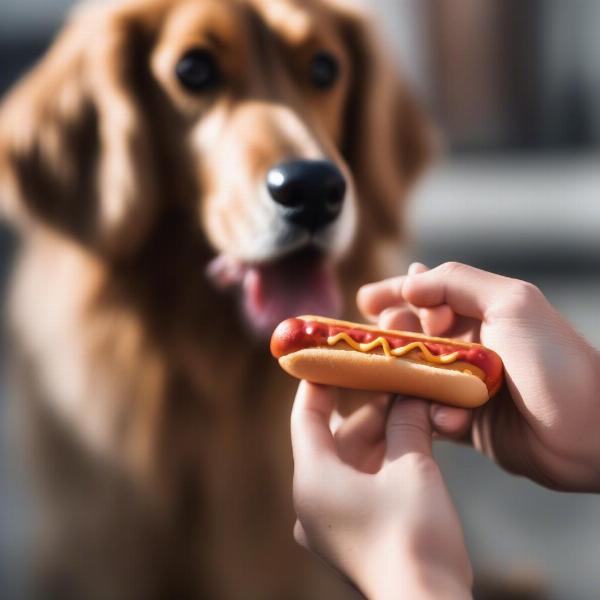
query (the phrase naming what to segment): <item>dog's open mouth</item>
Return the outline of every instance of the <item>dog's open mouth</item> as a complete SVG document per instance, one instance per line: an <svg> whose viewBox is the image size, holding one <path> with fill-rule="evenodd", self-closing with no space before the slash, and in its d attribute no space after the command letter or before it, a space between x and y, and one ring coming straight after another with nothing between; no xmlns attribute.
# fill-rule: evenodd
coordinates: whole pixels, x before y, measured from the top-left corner
<svg viewBox="0 0 600 600"><path fill-rule="evenodd" d="M245 315L251 328L260 335L267 335L281 321L289 317L302 314L339 315L341 308L341 297L333 264L321 253L311 250L305 250L271 262L256 264L249 264L224 255L219 256L211 262L208 268L209 277L221 288L239 286L242 296L242 303Z"/></svg>

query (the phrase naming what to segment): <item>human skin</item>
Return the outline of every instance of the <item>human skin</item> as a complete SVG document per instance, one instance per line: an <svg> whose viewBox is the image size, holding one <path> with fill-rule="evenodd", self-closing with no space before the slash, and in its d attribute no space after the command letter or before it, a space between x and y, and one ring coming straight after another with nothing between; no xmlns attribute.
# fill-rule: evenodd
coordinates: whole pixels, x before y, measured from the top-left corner
<svg viewBox="0 0 600 600"><path fill-rule="evenodd" d="M381 600L403 597L418 599L459 599L471 597L472 572L459 520L431 450L432 436L429 415L429 403L421 400L404 398L393 400L388 411L386 398L377 397L339 425L334 434L330 426L332 413L337 402L342 402L345 391L301 382L293 408L291 423L294 460L294 500L298 519L294 533L298 542L321 557L370 599Z"/></svg>
<svg viewBox="0 0 600 600"><path fill-rule="evenodd" d="M570 326L534 285L451 262L430 271L416 262L407 275L364 286L357 295L360 309L384 328L396 328L480 342L496 351L505 362L506 389L480 408L469 410L433 404L415 399L396 399L388 413L386 396L373 394L369 402L348 418L332 417L336 403L343 403L346 391L301 383L292 414L292 435L295 465L294 496L298 519L295 530L296 539L339 571L369 598L470 598L471 571L460 524L438 468L431 455L431 434L468 442L508 470L558 490L600 492L600 437L595 433L600 416L600 354ZM332 434L331 423L338 423Z"/></svg>
<svg viewBox="0 0 600 600"><path fill-rule="evenodd" d="M482 343L497 352L505 362L506 388L481 408L470 410L432 405L431 418L438 435L467 442L510 472L525 476L549 488L568 491L600 492L600 438L597 425L600 421L600 354L552 306L538 288L529 283L493 274L458 263L448 263L431 270L418 263L411 266L408 275L382 281L362 287L356 299L362 311L385 327L421 330L430 335L454 337Z"/></svg>

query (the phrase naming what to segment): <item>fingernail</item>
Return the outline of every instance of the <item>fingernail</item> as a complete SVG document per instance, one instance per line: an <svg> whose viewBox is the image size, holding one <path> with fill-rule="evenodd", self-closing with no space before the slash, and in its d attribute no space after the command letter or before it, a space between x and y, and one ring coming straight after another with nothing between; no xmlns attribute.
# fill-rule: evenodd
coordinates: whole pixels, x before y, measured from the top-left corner
<svg viewBox="0 0 600 600"><path fill-rule="evenodd" d="M359 294L371 291L375 284L373 283L369 283L361 286L358 291Z"/></svg>
<svg viewBox="0 0 600 600"><path fill-rule="evenodd" d="M360 287L357 292L357 300L364 300L366 296L371 296L376 288L376 283L369 283L371 284L366 284Z"/></svg>
<svg viewBox="0 0 600 600"><path fill-rule="evenodd" d="M408 269L408 273L409 275L413 275L421 273L427 270L427 266L422 263L418 262L414 262L412 263L411 263Z"/></svg>
<svg viewBox="0 0 600 600"><path fill-rule="evenodd" d="M431 407L431 418L434 424L438 427L443 427L447 420L447 412L443 406L435 405Z"/></svg>

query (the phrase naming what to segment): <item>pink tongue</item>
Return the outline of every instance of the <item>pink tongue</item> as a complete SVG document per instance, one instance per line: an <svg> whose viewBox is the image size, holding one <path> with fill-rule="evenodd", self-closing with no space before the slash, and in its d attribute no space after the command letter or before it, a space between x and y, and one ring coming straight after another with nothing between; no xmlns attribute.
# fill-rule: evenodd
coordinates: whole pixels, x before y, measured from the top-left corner
<svg viewBox="0 0 600 600"><path fill-rule="evenodd" d="M304 314L314 314L334 317L339 314L341 307L341 300L336 280L332 268L323 261L313 257L299 257L268 265L249 267L244 277L244 308L250 324L258 333L269 333L281 321L287 318Z"/></svg>

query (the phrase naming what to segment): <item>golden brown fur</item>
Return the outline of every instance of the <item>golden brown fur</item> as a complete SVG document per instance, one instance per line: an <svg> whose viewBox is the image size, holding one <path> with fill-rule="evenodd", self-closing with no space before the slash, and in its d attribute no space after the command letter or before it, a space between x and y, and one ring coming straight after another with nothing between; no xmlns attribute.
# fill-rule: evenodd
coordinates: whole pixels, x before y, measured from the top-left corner
<svg viewBox="0 0 600 600"><path fill-rule="evenodd" d="M3 213L21 231L22 243L12 288L10 314L19 396L29 411L37 465L49 518L39 546L46 550L40 579L44 598L332 598L348 592L293 545L287 419L294 386L268 355L265 341L250 337L239 316L236 298L214 289L203 276L208 263L218 252L248 252L239 224L250 227L258 203L256 190L268 167L289 156L327 156L341 167L355 191L359 219L350 250L337 257L347 308L359 283L385 275L399 254L401 199L427 156L427 138L419 111L378 50L361 15L333 0L128 0L121 3L91 5L76 13L45 57L5 100L0 113L0 191ZM187 95L172 78L173 64L187 44L213 44L232 85L212 99ZM327 95L310 91L296 74L313 51L324 44L338 55L343 67L341 83Z"/></svg>

